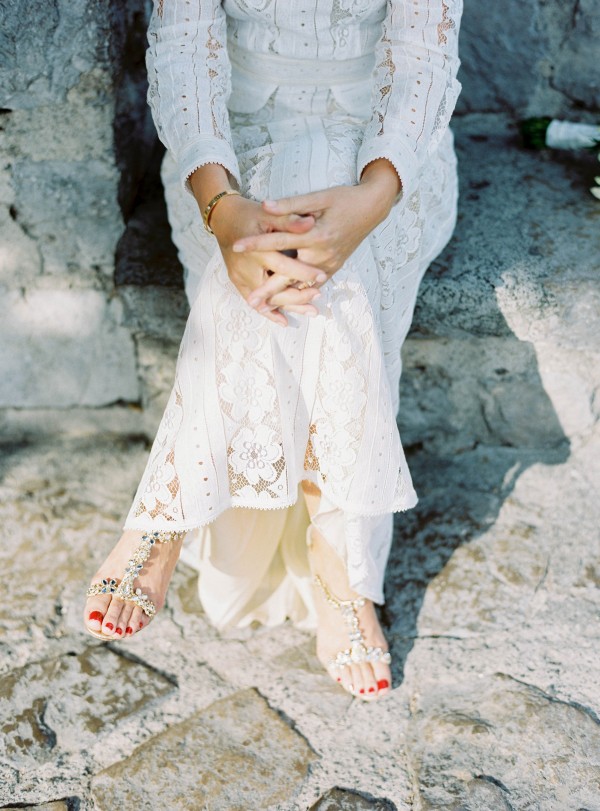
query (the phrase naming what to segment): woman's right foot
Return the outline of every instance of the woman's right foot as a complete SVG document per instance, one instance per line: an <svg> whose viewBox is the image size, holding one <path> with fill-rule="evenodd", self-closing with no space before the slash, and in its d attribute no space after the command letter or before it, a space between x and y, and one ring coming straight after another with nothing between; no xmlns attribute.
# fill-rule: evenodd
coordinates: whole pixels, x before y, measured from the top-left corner
<svg viewBox="0 0 600 811"><path fill-rule="evenodd" d="M139 605L110 593L100 593L88 597L85 607L84 622L86 629L94 635L100 634L109 638L122 639L132 636L148 624L152 617L147 615ZM151 553L136 576L133 584L134 590L139 589L154 605L157 612L164 605L167 588L179 557L184 534L164 542L158 541L151 546ZM114 580L120 584L131 559L142 542L142 538L145 534L152 538L152 534L134 530L126 530L92 579L91 584L100 584L104 580Z"/></svg>

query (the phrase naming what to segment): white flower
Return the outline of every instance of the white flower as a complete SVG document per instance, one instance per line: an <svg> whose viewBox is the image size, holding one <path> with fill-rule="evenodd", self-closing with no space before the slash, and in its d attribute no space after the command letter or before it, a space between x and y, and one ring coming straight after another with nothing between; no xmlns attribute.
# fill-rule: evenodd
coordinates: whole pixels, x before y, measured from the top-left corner
<svg viewBox="0 0 600 811"><path fill-rule="evenodd" d="M154 468L148 480L144 491L143 502L147 509L151 510L155 508L158 501L162 504L167 504L171 502L173 497L168 485L176 478L176 472L174 466L169 462L165 461Z"/></svg>
<svg viewBox="0 0 600 811"><path fill-rule="evenodd" d="M366 396L364 390L364 377L354 365L346 369L340 364L329 361L325 365L322 384L325 390L322 399L324 409L329 413L339 413L349 419L358 417L362 411L366 402Z"/></svg>
<svg viewBox="0 0 600 811"><path fill-rule="evenodd" d="M319 420L316 424L316 432L312 434L312 444L319 463L319 468L321 472L328 481L341 481L346 477L348 468L352 466L356 460L355 440L348 431L343 428L335 427L327 420Z"/></svg>
<svg viewBox="0 0 600 811"><path fill-rule="evenodd" d="M226 380L219 388L220 395L224 400L232 405L231 413L233 420L240 421L247 417L250 422L255 423L260 422L268 412L272 410L275 402L275 391L269 380L266 370L255 364L248 364L244 366L237 362L232 362L222 370Z"/></svg>
<svg viewBox="0 0 600 811"><path fill-rule="evenodd" d="M241 429L231 443L232 449L229 459L231 465L235 473L244 475L250 484L256 485L261 481L274 482L279 475L274 465L282 456L282 447L277 441L275 432L266 426L261 425L256 428L246 427Z"/></svg>
<svg viewBox="0 0 600 811"><path fill-rule="evenodd" d="M224 346L235 360L241 361L247 353L255 352L260 346L262 339L260 327L252 317L254 313L241 298L232 296L227 297L219 312L218 327L219 336Z"/></svg>

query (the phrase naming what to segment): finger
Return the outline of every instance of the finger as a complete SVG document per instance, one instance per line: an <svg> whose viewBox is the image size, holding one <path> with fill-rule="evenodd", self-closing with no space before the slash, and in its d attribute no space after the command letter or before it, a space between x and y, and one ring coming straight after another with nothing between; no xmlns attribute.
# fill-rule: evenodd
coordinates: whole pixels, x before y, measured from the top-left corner
<svg viewBox="0 0 600 811"><path fill-rule="evenodd" d="M263 211L263 222L266 226L264 232L280 231L296 233L304 233L310 230L316 222L315 218L312 214L302 215L295 214L287 215L282 215L268 214Z"/></svg>
<svg viewBox="0 0 600 811"><path fill-rule="evenodd" d="M308 296L306 295L307 291L298 289L293 287L289 287L284 290L269 297L266 301L267 304L279 307L290 305L313 305L316 300L322 295L318 292Z"/></svg>
<svg viewBox="0 0 600 811"><path fill-rule="evenodd" d="M281 214L304 214L315 213L321 211L326 207L328 197L327 190L307 194L284 198L277 200L265 200L262 204L264 210L270 213Z"/></svg>
<svg viewBox="0 0 600 811"><path fill-rule="evenodd" d="M290 280L284 277L274 274L263 284L253 290L247 300L251 307L260 309L276 295L286 290L294 290L295 299L292 303L299 303L306 304L311 302L319 293L318 287L307 287L301 290L290 285Z"/></svg>
<svg viewBox="0 0 600 811"><path fill-rule="evenodd" d="M298 259L293 259L285 255L278 251L267 251L265 252L260 252L260 260L264 266L272 270L276 273L286 277L290 280L307 282L324 283L329 277L319 268L309 264L305 263Z"/></svg>
<svg viewBox="0 0 600 811"><path fill-rule="evenodd" d="M232 250L237 253L256 251L279 251L297 249L311 246L314 242L314 237L311 237L310 232L306 234L294 234L284 231L273 231L265 234L254 235L237 240L232 246Z"/></svg>
<svg viewBox="0 0 600 811"><path fill-rule="evenodd" d="M264 308L260 313L262 315L270 321L280 326L287 327L288 325L288 321L284 314L276 308L269 305L265 305Z"/></svg>
<svg viewBox="0 0 600 811"><path fill-rule="evenodd" d="M317 308L311 305L283 305L279 308L281 312L290 313L301 315L313 318L320 314Z"/></svg>

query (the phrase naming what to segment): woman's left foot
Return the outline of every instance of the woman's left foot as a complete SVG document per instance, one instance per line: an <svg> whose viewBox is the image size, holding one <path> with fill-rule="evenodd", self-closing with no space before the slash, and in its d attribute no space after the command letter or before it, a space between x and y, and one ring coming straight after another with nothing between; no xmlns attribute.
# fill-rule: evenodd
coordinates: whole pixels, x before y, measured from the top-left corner
<svg viewBox="0 0 600 811"><path fill-rule="evenodd" d="M350 589L343 563L320 534L312 527L311 559L315 576L315 605L318 617L317 640L317 655L332 678L354 696L367 701L384 697L391 691L390 657L386 640L377 617L373 602L361 597Z"/></svg>

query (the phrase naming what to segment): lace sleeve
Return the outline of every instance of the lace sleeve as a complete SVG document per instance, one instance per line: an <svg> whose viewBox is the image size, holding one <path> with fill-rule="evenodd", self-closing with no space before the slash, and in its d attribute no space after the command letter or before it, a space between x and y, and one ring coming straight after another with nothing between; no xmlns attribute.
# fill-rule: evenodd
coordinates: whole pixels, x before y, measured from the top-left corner
<svg viewBox="0 0 600 811"><path fill-rule="evenodd" d="M388 0L388 7L376 53L373 95L373 115L367 127L358 157L358 177L367 164L378 158L387 158L394 166L402 182L404 197L412 192L424 161L437 147L447 128L461 88L456 76L460 63L458 56L458 33L463 4L462 0Z"/></svg>
<svg viewBox="0 0 600 811"><path fill-rule="evenodd" d="M188 179L197 167L208 163L220 163L239 181L238 163L233 149L226 103L231 91L230 66L226 48L226 18L220 0L155 0L148 31L149 46L146 52L146 62L149 83L148 100L159 138L172 153L177 164L183 185L191 194Z"/></svg>

